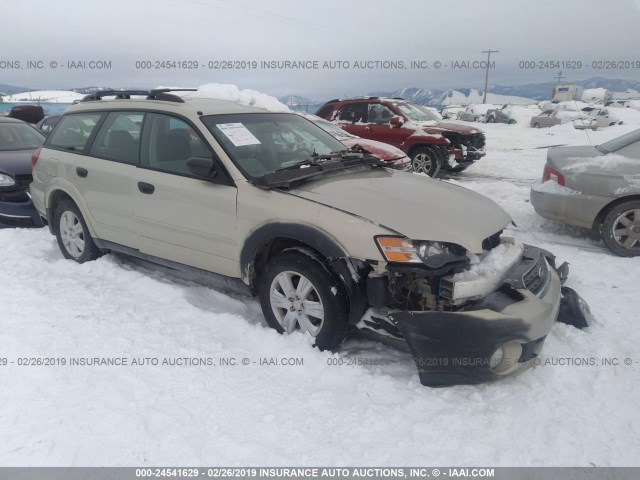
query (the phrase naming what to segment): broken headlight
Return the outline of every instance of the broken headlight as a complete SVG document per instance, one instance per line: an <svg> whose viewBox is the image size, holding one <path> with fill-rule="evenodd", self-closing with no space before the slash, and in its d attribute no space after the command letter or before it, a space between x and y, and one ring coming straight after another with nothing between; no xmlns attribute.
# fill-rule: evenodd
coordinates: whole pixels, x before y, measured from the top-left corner
<svg viewBox="0 0 640 480"><path fill-rule="evenodd" d="M447 264L467 260L465 249L458 245L443 242L427 241L415 241L402 237L384 236L380 236L375 238L378 247L384 258L389 262L398 263L423 264L432 269L437 269Z"/></svg>

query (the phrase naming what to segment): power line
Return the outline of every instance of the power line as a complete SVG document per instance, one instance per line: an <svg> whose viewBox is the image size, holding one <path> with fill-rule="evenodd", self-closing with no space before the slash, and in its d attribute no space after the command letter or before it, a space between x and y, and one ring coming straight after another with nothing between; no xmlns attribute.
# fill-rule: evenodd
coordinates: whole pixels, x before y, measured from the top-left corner
<svg viewBox="0 0 640 480"><path fill-rule="evenodd" d="M567 77L562 75L562 71L560 71L557 76L556 79L557 79L557 83L560 83L561 79L565 78Z"/></svg>

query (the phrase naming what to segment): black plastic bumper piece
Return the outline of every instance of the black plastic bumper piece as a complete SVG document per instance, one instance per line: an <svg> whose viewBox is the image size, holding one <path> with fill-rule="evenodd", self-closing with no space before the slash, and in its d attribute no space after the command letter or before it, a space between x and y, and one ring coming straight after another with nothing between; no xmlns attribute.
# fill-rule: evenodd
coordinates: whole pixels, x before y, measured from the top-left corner
<svg viewBox="0 0 640 480"><path fill-rule="evenodd" d="M490 367L490 358L499 346L513 340L526 338L528 327L524 321L517 319L504 319L487 321L471 314L440 312L393 312L393 321L405 339L410 349L417 367L421 383L427 386L445 386L461 384L475 384L494 380L500 377Z"/></svg>
<svg viewBox="0 0 640 480"><path fill-rule="evenodd" d="M23 202L0 202L0 228L11 228L20 227L24 228L35 227L40 227L44 226L39 213L34 206L31 200Z"/></svg>

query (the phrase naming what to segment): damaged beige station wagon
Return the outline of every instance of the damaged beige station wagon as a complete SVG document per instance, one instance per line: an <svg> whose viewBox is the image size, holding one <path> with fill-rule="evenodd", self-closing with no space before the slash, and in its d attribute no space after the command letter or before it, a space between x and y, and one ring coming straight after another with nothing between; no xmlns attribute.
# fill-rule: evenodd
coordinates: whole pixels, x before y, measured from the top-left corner
<svg viewBox="0 0 640 480"><path fill-rule="evenodd" d="M112 250L199 275L216 276L227 289L236 286L259 298L267 323L281 333L301 330L315 337L315 345L323 350L337 347L352 328L364 328L407 341L424 385L475 383L500 378L523 370L538 353L560 312L569 309L584 322L589 310L570 289L561 286L569 271L565 264L557 268L552 253L502 237L502 230L512 222L508 214L492 201L466 189L418 175L389 169L378 159L351 150L308 120L293 113L277 113L220 100L199 98L197 91L176 94L171 88L148 91L105 91L87 96L82 102L68 108L42 147L33 157L32 201L56 238L63 255L82 264Z"/></svg>

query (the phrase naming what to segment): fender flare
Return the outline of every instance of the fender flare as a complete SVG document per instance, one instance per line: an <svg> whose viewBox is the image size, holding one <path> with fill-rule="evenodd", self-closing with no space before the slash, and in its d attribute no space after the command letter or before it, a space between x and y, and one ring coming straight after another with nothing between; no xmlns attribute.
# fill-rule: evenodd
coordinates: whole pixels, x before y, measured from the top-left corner
<svg viewBox="0 0 640 480"><path fill-rule="evenodd" d="M270 242L278 238L283 238L301 242L314 249L327 259L343 257L347 257L347 254L337 241L325 232L315 227L303 224L293 223L282 223L278 222L263 225L255 230L245 239L243 247L240 253L240 265L242 277L245 277L245 281L250 280L250 269L260 249Z"/></svg>

